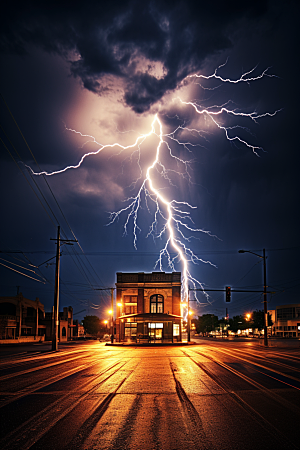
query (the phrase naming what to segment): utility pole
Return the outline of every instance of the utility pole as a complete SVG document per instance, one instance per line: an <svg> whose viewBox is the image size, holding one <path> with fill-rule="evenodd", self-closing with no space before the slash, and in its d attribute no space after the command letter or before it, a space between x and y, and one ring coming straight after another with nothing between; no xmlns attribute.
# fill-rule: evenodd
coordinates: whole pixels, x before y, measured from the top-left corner
<svg viewBox="0 0 300 450"><path fill-rule="evenodd" d="M94 290L99 290L103 291L104 290L106 291L110 289L111 293L111 309L109 312L111 317L110 322L111 341L111 343L113 343L114 337L114 318L113 320L114 312L114 289L116 288L98 288ZM117 310L116 312L116 318L117 316Z"/></svg>
<svg viewBox="0 0 300 450"><path fill-rule="evenodd" d="M267 292L266 269L266 260L265 249L263 249L263 254L264 274L264 346L268 347L268 334L267 336L268 330L268 320L267 301Z"/></svg>
<svg viewBox="0 0 300 450"><path fill-rule="evenodd" d="M190 342L190 313L189 298L189 291L188 293L188 310L187 325L188 342Z"/></svg>
<svg viewBox="0 0 300 450"><path fill-rule="evenodd" d="M226 317L225 317L227 325L226 332L227 338L228 336L228 325L229 319L228 312L228 308L226 308Z"/></svg>
<svg viewBox="0 0 300 450"><path fill-rule="evenodd" d="M267 336L268 328L268 321L267 300L267 291L266 270L266 258L265 249L263 249L263 256L262 256L251 251L245 250L240 250L237 252L242 253L251 253L260 258L263 259L263 267L264 287L264 292L263 290L264 300L263 302L264 304L264 346L268 347L268 334Z"/></svg>
<svg viewBox="0 0 300 450"><path fill-rule="evenodd" d="M113 343L114 339L114 322L113 315L114 307L113 303L114 299L114 288L111 288L111 312L112 310L111 319L111 343Z"/></svg>
<svg viewBox="0 0 300 450"><path fill-rule="evenodd" d="M60 236L60 227L59 225L57 230L56 249L56 259L55 282L54 298L53 317L53 323L52 346L52 351L58 351L58 337L59 317L58 319L59 313L59 285L60 263L60 245L62 241L63 244L74 245L70 242L78 242L77 240L61 239ZM55 240L54 238L50 240Z"/></svg>
<svg viewBox="0 0 300 450"><path fill-rule="evenodd" d="M57 351L58 349L58 329L59 323L58 319L59 303L59 283L60 261L60 226L58 226L57 236L56 249L56 262L55 279L54 302L54 311L53 309L54 317L54 321L52 341L52 351Z"/></svg>

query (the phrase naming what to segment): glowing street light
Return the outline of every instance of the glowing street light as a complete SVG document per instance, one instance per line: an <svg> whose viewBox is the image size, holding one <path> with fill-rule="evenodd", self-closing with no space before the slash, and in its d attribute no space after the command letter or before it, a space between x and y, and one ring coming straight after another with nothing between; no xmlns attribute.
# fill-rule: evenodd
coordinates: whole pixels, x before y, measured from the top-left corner
<svg viewBox="0 0 300 450"><path fill-rule="evenodd" d="M242 253L250 253L262 259L263 259L263 263L264 281L264 346L268 346L268 338L267 333L268 321L267 300L267 296L266 275L266 260L265 249L263 249L263 256L262 256L251 251L245 250L240 250L237 252Z"/></svg>
<svg viewBox="0 0 300 450"><path fill-rule="evenodd" d="M121 342L121 321L120 317L122 316L122 311L123 303L118 301L117 306L119 309L119 314L117 314L117 317L119 317L119 342Z"/></svg>
<svg viewBox="0 0 300 450"><path fill-rule="evenodd" d="M111 339L113 343L113 336L112 338L113 334L113 311L112 309L108 311L108 313L111 317Z"/></svg>
<svg viewBox="0 0 300 450"><path fill-rule="evenodd" d="M190 342L190 331L191 325L190 327L191 321L191 316L190 318L192 311L190 311L190 307L189 290L188 292L187 301L188 299L187 306L187 326L188 338L188 342Z"/></svg>

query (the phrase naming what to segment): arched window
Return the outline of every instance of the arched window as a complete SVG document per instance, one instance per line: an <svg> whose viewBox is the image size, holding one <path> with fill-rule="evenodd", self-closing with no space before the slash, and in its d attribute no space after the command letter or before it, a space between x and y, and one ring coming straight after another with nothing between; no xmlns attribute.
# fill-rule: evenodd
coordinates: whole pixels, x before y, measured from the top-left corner
<svg viewBox="0 0 300 450"><path fill-rule="evenodd" d="M150 297L150 313L163 313L164 311L164 299L162 295L156 294Z"/></svg>
<svg viewBox="0 0 300 450"><path fill-rule="evenodd" d="M64 326L62 329L62 336L65 337L66 335L66 329Z"/></svg>

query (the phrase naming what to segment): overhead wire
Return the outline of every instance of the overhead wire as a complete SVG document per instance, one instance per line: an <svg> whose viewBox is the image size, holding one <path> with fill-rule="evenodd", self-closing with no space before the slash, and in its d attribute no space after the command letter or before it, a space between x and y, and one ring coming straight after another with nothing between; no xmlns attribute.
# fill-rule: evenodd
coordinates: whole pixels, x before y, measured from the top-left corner
<svg viewBox="0 0 300 450"><path fill-rule="evenodd" d="M25 179L29 185L45 211L53 225L56 226L56 225L53 221L51 217L43 204L37 194L34 190L32 186L29 182L22 170L19 166L17 162L2 139L0 136L0 139L3 145L6 149L21 172Z"/></svg>
<svg viewBox="0 0 300 450"><path fill-rule="evenodd" d="M4 264L0 262L0 265L5 267L24 276L28 278L32 279L41 283L45 284L45 282L41 280L39 280L35 278L21 272Z"/></svg>
<svg viewBox="0 0 300 450"><path fill-rule="evenodd" d="M85 254L74 233L53 192L44 174L43 173L43 178L61 214L77 243L79 247L86 259L89 265L98 279L102 285L103 283L99 276L96 272ZM23 140L38 168L42 171L28 143L12 113L2 94L0 94L5 104L8 111L13 120ZM92 287L90 280L87 274L89 271L85 265L85 269L79 259L78 261L78 256L74 250L74 254L81 268L80 270L77 264L76 267L82 272L90 285ZM56 221L58 225L59 223L57 218L49 204L45 198L37 184L33 178L29 170L28 172L47 205ZM16 153L21 160L20 156L2 127L1 127L10 143L14 149ZM67 236L62 228L62 233L66 238ZM13 157L4 143L1 138L1 140L3 143L12 157ZM66 251L70 254L72 258L71 252ZM23 171L19 168L24 176ZM16 162L14 158L12 159ZM52 219L50 218L52 222L53 223Z"/></svg>
<svg viewBox="0 0 300 450"><path fill-rule="evenodd" d="M27 268L19 265L15 263L13 263L2 258L0 258L0 260L4 261L5 262L15 266L24 270L26 270L32 272L37 276L41 276L39 275L32 269ZM45 279L44 281L46 281Z"/></svg>
<svg viewBox="0 0 300 450"><path fill-rule="evenodd" d="M45 175L43 173L43 178L60 212L72 235L75 239L80 249L88 264L102 285L104 284L87 257L87 254L109 255L112 256L126 254L127 258L131 252L93 252L85 253L78 241L65 215L56 198L52 189L47 180ZM66 251L73 260L78 270L82 273L89 284L90 288L94 290L94 288L89 277L90 276L96 280L87 267L83 264L79 258L80 255L73 248L70 252L68 248ZM28 143L3 96L0 94L24 142L38 168L42 171ZM35 194L41 204L46 212L52 223L56 226L42 202L19 166L17 162L2 139L0 138L2 143L10 155ZM58 225L59 221L55 214L29 170L28 173L50 211L55 220ZM235 254L237 250L218 250L216 251L202 251L201 254ZM268 251L281 251L298 249L299 246L294 247L277 249L268 249ZM22 159L14 146L2 127L1 127L5 135L21 161ZM247 273L234 284L236 284L243 280L260 261L257 261ZM132 252L136 258L137 255L147 255L156 254L153 252ZM67 238L67 235L62 228L62 235ZM287 289L292 289L292 287Z"/></svg>
<svg viewBox="0 0 300 450"><path fill-rule="evenodd" d="M31 179L34 184L40 193L47 206L58 224L59 222L55 214L38 185L35 180L31 172L27 169L27 172ZM9 142L12 147L20 160L23 164L26 168L26 166L22 160L21 156L20 155L15 147L7 135L7 134L1 125L1 128ZM25 142L28 148L29 148L28 144L24 137L22 133L21 134L21 135ZM20 130L17 124L19 132ZM2 98L4 97L1 94ZM11 113L10 109L9 112ZM15 119L14 122L16 123ZM6 105L8 108L7 104Z"/></svg>

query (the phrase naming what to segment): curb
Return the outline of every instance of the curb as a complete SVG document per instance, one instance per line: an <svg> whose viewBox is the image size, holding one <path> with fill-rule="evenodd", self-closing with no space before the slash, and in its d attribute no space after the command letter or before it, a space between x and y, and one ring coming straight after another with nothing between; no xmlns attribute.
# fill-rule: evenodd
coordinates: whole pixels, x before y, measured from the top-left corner
<svg viewBox="0 0 300 450"><path fill-rule="evenodd" d="M192 345L197 345L197 343L192 341L191 342L171 343L121 343L108 343L104 344L107 346L118 347L146 347L150 348L157 347L167 347L165 346L172 347L176 347Z"/></svg>

